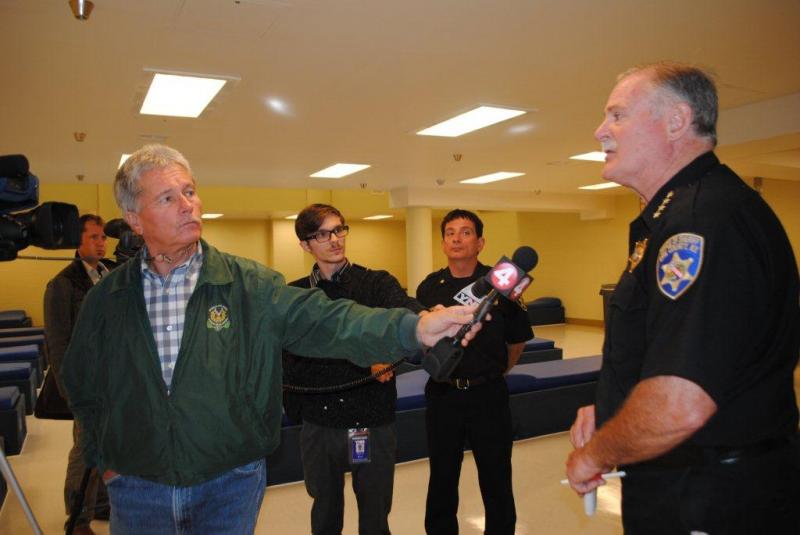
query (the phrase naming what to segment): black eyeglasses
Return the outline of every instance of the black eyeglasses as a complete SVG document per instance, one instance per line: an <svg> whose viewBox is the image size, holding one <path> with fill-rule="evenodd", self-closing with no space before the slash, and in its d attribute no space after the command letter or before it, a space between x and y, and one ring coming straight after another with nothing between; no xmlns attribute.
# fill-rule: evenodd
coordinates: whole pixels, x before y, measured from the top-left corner
<svg viewBox="0 0 800 535"><path fill-rule="evenodd" d="M346 236L349 232L349 225L342 225L330 230L319 230L315 233L307 236L306 241L313 239L321 243L328 242L331 238L331 234L335 234L338 238L342 238Z"/></svg>

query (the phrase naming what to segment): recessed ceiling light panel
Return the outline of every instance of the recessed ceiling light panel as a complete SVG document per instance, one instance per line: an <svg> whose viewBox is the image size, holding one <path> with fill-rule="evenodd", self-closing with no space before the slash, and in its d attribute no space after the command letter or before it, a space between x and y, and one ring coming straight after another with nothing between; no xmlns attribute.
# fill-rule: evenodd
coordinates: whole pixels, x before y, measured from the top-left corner
<svg viewBox="0 0 800 535"><path fill-rule="evenodd" d="M225 79L170 74L156 73L140 110L140 114L151 115L197 118L226 83Z"/></svg>
<svg viewBox="0 0 800 535"><path fill-rule="evenodd" d="M599 151L593 151L587 153L579 154L569 157L569 159L586 161L605 162L606 158L606 153Z"/></svg>
<svg viewBox="0 0 800 535"><path fill-rule="evenodd" d="M472 178L459 181L460 183L471 184L484 184L508 179L524 175L524 173L518 172L497 172Z"/></svg>
<svg viewBox="0 0 800 535"><path fill-rule="evenodd" d="M205 213L200 217L203 219L216 219L220 218L225 214L219 213Z"/></svg>
<svg viewBox="0 0 800 535"><path fill-rule="evenodd" d="M501 122L526 113L525 111L506 108L502 108L486 106L481 106L418 132L417 135L451 137L455 137Z"/></svg>
<svg viewBox="0 0 800 535"><path fill-rule="evenodd" d="M329 167L316 172L309 176L313 178L340 178L361 171L370 167L370 165L363 164L341 163L337 163Z"/></svg>
<svg viewBox="0 0 800 535"><path fill-rule="evenodd" d="M392 215L388 215L380 214L382 215L377 215L365 217L362 219L367 220L379 220L388 219L393 217Z"/></svg>
<svg viewBox="0 0 800 535"><path fill-rule="evenodd" d="M577 189L588 190L600 190L613 188L621 186L620 184L613 182L605 182L601 183L590 185L580 187Z"/></svg>

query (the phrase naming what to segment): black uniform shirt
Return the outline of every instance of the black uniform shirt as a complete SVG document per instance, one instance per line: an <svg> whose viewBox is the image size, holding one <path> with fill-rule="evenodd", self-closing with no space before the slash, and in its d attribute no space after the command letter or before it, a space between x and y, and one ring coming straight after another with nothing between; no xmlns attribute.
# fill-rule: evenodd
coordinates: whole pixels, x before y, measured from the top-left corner
<svg viewBox="0 0 800 535"><path fill-rule="evenodd" d="M484 323L481 330L465 349L464 356L452 374L452 378L471 379L479 377L490 377L503 375L508 365L508 357L507 344L522 343L532 338L533 334L527 315L520 306L500 297L491 311L492 320ZM447 306L459 304L453 297L461 290L479 278L483 277L489 271L489 267L479 263L471 276L464 278L454 278L447 267L433 273L420 283L415 296L424 306L431 307L440 304Z"/></svg>
<svg viewBox="0 0 800 535"><path fill-rule="evenodd" d="M800 309L798 305L798 270L790 245L780 222L760 196L709 152L697 158L668 182L630 226L630 261L610 299L596 409L599 426L612 416L638 382L651 376L679 376L698 384L717 403L718 411L688 442L700 446L742 446L766 439L790 435L797 430L798 416L793 387L793 373L800 349Z"/></svg>
<svg viewBox="0 0 800 535"><path fill-rule="evenodd" d="M287 392L284 398L286 413L294 420L302 419L318 425L336 428L372 427L387 424L395 420L396 386L394 378L384 384L373 379L362 385L339 392L318 394L300 394ZM334 275L333 280L315 279L316 284L331 299L347 298L365 306L386 308L403 307L417 313L425 308L406 294L395 277L385 271L373 271L356 264L348 265ZM283 358L284 368L284 383L293 385L317 387L339 385L371 375L371 368L363 368L345 360L308 358L285 353ZM290 285L306 288L311 288L310 276L289 283Z"/></svg>

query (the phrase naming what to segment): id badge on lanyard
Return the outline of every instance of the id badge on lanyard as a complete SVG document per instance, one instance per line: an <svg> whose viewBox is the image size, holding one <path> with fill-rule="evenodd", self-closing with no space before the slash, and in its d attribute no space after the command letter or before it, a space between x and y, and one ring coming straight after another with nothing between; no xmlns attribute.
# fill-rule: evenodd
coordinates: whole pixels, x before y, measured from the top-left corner
<svg viewBox="0 0 800 535"><path fill-rule="evenodd" d="M366 463L370 462L369 429L367 428L354 428L348 430L348 436L350 455L350 463L353 464Z"/></svg>

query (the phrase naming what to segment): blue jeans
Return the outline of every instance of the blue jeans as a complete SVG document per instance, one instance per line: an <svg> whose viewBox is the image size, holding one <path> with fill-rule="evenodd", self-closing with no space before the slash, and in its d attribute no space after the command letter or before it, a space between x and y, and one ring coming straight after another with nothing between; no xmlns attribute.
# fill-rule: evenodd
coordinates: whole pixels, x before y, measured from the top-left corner
<svg viewBox="0 0 800 535"><path fill-rule="evenodd" d="M206 482L188 487L177 487L160 484L132 476L118 475L107 481L108 492L111 507L110 530L112 535L178 535L253 534L266 486L266 460L259 460L234 469Z"/></svg>

